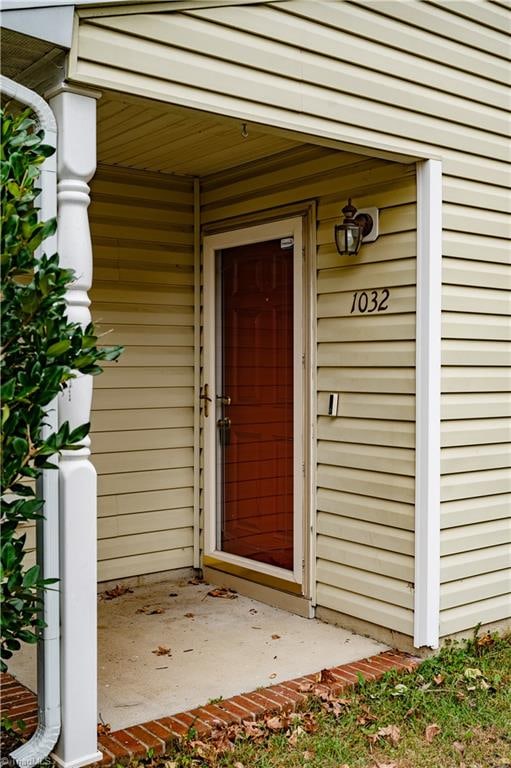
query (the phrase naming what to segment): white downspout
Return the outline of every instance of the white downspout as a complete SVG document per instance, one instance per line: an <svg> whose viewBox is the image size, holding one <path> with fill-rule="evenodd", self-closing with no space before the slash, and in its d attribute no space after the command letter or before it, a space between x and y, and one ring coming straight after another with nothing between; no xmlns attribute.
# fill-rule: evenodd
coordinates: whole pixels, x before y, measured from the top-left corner
<svg viewBox="0 0 511 768"><path fill-rule="evenodd" d="M60 671L60 597L58 585L44 591L42 616L46 626L42 631L37 654L38 698L38 726L31 739L10 754L19 766L35 766L50 754L59 738L61 727ZM45 500L42 520L37 521L37 558L43 578L60 578L59 545L59 473L55 470L44 470L38 484L38 495ZM4 95L32 108L37 116L39 124L45 133L45 143L57 148L57 127L55 117L49 105L38 94L8 78L2 77L0 81L0 90ZM40 217L44 220L55 218L57 211L56 180L56 152L45 160L41 167ZM50 404L43 430L44 437L58 430L57 398ZM56 234L44 241L44 250L51 254L56 251Z"/></svg>
<svg viewBox="0 0 511 768"><path fill-rule="evenodd" d="M201 568L200 551L200 395L201 383L200 379L201 367L200 353L201 321L201 241L200 178L194 178L193 183L194 205L194 491L193 518L194 522L193 537L193 567L197 570Z"/></svg>

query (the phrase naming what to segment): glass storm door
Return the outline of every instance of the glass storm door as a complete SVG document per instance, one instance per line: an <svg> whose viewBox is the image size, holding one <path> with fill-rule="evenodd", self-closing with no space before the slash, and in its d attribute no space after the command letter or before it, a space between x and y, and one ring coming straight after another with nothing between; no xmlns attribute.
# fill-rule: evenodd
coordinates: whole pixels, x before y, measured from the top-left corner
<svg viewBox="0 0 511 768"><path fill-rule="evenodd" d="M271 586L299 592L303 581L303 472L302 245L302 219L289 219L207 237L204 244L204 423L205 564Z"/></svg>
<svg viewBox="0 0 511 768"><path fill-rule="evenodd" d="M289 570L293 569L293 247L282 247L281 239L224 249L217 254L219 336L217 352L217 380L222 391L219 398L218 431L218 471L219 543L221 551Z"/></svg>

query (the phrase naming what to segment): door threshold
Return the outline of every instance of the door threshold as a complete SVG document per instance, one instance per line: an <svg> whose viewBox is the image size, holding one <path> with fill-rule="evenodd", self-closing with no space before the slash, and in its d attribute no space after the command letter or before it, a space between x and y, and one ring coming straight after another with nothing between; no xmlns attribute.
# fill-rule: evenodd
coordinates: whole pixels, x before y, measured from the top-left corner
<svg viewBox="0 0 511 768"><path fill-rule="evenodd" d="M314 608L309 598L264 585L256 582L210 566L205 566L203 572L205 580L219 586L229 588L245 596L288 612L307 618L314 618Z"/></svg>

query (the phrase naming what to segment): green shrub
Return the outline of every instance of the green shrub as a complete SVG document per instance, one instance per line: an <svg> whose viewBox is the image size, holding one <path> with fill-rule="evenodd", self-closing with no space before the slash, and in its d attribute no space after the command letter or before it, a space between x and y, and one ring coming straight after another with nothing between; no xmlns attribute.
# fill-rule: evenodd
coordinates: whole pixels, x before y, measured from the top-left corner
<svg viewBox="0 0 511 768"><path fill-rule="evenodd" d="M6 670L6 662L23 642L34 643L43 624L39 614L43 590L50 580L43 582L38 565L27 568L24 563L26 552L26 535L20 525L40 518L44 502L35 495L35 481L45 469L56 468L50 458L62 450L76 449L89 430L89 423L70 431L67 421L55 432L44 438L43 426L48 405L78 372L89 374L101 373L98 361L116 359L122 351L120 347L98 348L93 325L84 329L66 319L65 286L73 280L73 271L59 267L58 254L35 256L36 249L56 230L56 220L40 221L36 202L41 163L55 151L44 143L44 134L28 110L20 114L10 114L8 109L0 111L2 134L0 161L1 207L1 292L2 352L0 366L2 381L1 437L2 453L1 484L1 608L0 669Z"/></svg>

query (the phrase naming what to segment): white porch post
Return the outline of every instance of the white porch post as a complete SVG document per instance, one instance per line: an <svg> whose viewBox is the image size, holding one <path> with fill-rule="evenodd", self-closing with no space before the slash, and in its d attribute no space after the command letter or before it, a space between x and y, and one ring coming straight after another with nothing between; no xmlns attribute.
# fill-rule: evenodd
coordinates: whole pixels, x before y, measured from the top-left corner
<svg viewBox="0 0 511 768"><path fill-rule="evenodd" d="M59 466L61 572L61 669L62 731L54 755L56 763L67 768L77 768L102 758L97 749L97 607L96 472L90 460L89 438L84 438L81 450L63 452ZM57 151L58 249L61 265L75 270L76 278L66 293L68 319L86 326L90 321L88 290L92 282L92 250L87 210L90 200L88 183L96 169L96 100L100 94L62 85L47 94L58 124L58 147ZM69 422L71 429L89 421L92 396L92 376L78 376L59 398L59 423Z"/></svg>
<svg viewBox="0 0 511 768"><path fill-rule="evenodd" d="M438 160L429 160L417 163L417 281L416 320L416 461L414 642L415 647L427 646L436 649L439 645L440 613L440 580L441 422L441 323L442 267L442 163Z"/></svg>

